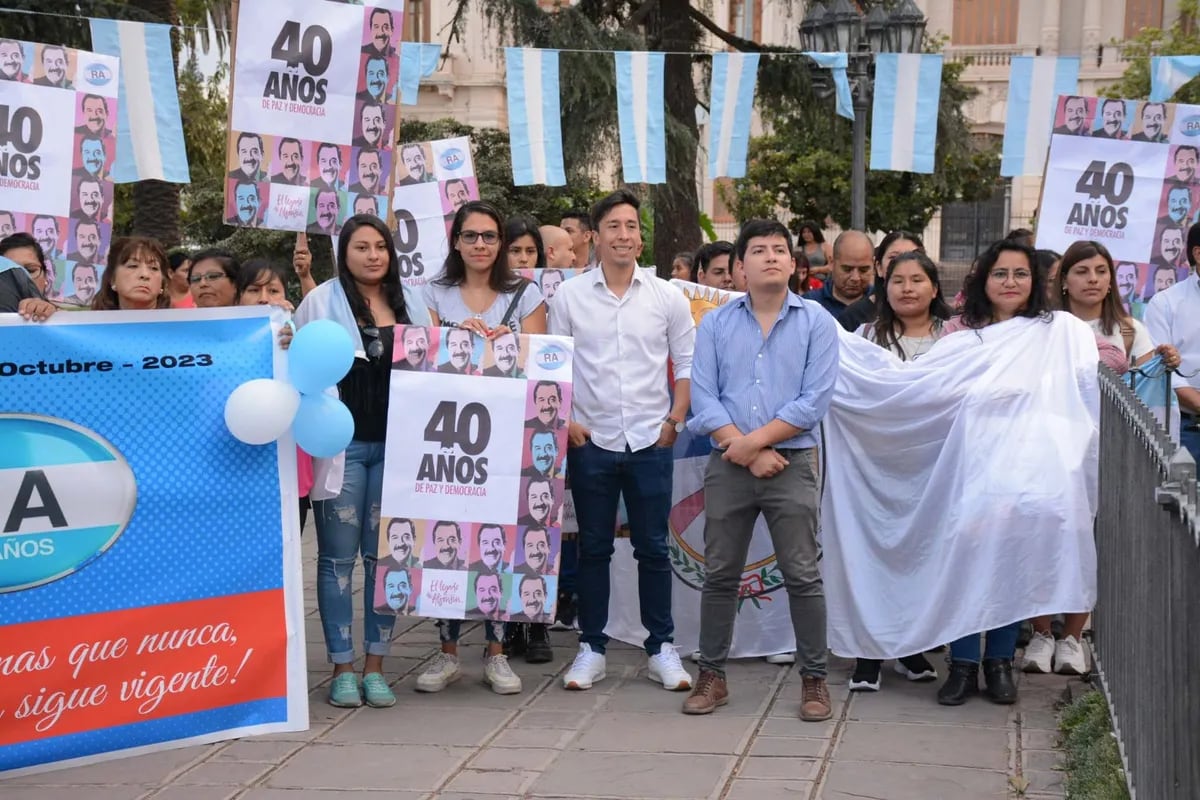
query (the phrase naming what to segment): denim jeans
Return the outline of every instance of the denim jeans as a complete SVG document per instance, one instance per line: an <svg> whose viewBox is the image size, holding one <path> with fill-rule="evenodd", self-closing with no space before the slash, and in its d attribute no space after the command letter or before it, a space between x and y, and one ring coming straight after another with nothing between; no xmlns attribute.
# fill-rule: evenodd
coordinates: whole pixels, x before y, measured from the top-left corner
<svg viewBox="0 0 1200 800"><path fill-rule="evenodd" d="M1015 655L1016 645L1021 623L1019 621L986 632L986 647L983 653L983 659L1013 659ZM952 661L980 663L980 635L976 633L958 639L950 644L950 656Z"/></svg>
<svg viewBox="0 0 1200 800"><path fill-rule="evenodd" d="M608 638L603 632L607 624L610 593L610 565L614 549L618 503L624 496L635 559L638 565L638 581L641 622L648 632L644 645L648 654L657 655L662 644L673 640L671 605L673 576L668 557L668 515L671 507L674 463L671 449L653 446L639 451L612 452L588 442L567 452L579 533L579 553L576 584L582 642L596 652L604 654Z"/></svg>
<svg viewBox="0 0 1200 800"><path fill-rule="evenodd" d="M364 442L355 440L346 448L343 487L338 497L312 503L318 544L317 585L318 606L330 662L337 664L352 663L355 659L351 628L353 616L353 574L358 557L361 553L365 574L363 595L365 652L369 655L387 655L396 617L376 612L373 605L377 558L385 444L381 442Z"/></svg>
<svg viewBox="0 0 1200 800"><path fill-rule="evenodd" d="M457 643L461 635L461 628L464 620L456 619L449 620L439 620L436 624L438 628L440 641L444 643ZM505 623L501 621L484 621L485 640L490 643L498 643L503 639L505 628Z"/></svg>
<svg viewBox="0 0 1200 800"><path fill-rule="evenodd" d="M1200 463L1200 430L1194 427L1186 420L1180 433L1181 445L1189 452L1198 463Z"/></svg>

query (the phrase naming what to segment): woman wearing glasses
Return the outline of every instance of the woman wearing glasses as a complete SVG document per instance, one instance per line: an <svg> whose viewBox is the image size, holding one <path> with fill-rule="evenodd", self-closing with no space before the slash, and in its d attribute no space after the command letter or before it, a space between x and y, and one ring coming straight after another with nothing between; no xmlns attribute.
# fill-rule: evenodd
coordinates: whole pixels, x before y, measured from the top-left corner
<svg viewBox="0 0 1200 800"><path fill-rule="evenodd" d="M332 459L314 459L314 482L311 493L318 544L317 594L328 657L335 667L328 702L337 707L379 706L393 706L395 697L382 673L382 659L389 651L395 617L377 613L373 603L376 569L394 325L401 324L429 325L429 318L423 305L408 293L402 284L393 239L385 225L373 215L359 214L345 220L338 242L338 275L309 292L293 317L298 328L317 319L329 319L344 327L354 344L356 355L349 372L336 387L354 419L354 437L344 453ZM364 565L364 633L366 654L361 683L354 671L355 649L351 634L353 613L353 573L360 554Z"/></svg>
<svg viewBox="0 0 1200 800"><path fill-rule="evenodd" d="M192 259L188 274L188 282L195 307L204 308L225 307L237 304L238 295L237 286L240 275L240 264L232 253L223 249L212 248L200 251Z"/></svg>
<svg viewBox="0 0 1200 800"><path fill-rule="evenodd" d="M434 326L457 327L488 339L509 333L545 334L547 329L546 306L537 284L517 276L509 264L501 215L490 203L471 201L462 206L455 215L450 232L451 251L445 261L443 276L425 286L425 297ZM417 691L438 692L461 677L458 650L461 620L441 620L439 624L442 651L417 679ZM484 625L487 644L484 659L484 680L499 694L519 693L522 687L520 678L514 674L502 650L504 623L488 621Z"/></svg>

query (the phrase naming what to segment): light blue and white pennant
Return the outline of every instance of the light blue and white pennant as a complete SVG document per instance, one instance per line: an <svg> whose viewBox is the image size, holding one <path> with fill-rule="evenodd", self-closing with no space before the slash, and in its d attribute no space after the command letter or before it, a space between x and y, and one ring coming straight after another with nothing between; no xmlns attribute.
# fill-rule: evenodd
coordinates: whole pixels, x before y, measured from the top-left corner
<svg viewBox="0 0 1200 800"><path fill-rule="evenodd" d="M1180 56L1156 56L1151 58L1151 88L1149 98L1150 102L1166 102L1184 85L1200 73L1200 55L1184 55Z"/></svg>
<svg viewBox="0 0 1200 800"><path fill-rule="evenodd" d="M623 176L625 183L666 183L665 95L664 90L665 56L662 52L628 51L614 52L620 142Z"/></svg>
<svg viewBox="0 0 1200 800"><path fill-rule="evenodd" d="M179 105L169 25L92 18L90 22L94 50L99 53L119 57L118 111L116 124L117 150L112 172L114 183L127 183L154 179L177 183L190 183L190 178Z"/></svg>
<svg viewBox="0 0 1200 800"><path fill-rule="evenodd" d="M559 81L559 51L542 49L505 47L508 115L512 166L515 186L536 184L557 186L566 185L563 157Z"/></svg>
<svg viewBox="0 0 1200 800"><path fill-rule="evenodd" d="M836 102L835 111L840 116L853 120L855 116L853 108L852 95L847 73L848 63L848 57L846 53L838 53L805 51L804 55L810 58L820 66L829 69L834 83Z"/></svg>
<svg viewBox="0 0 1200 800"><path fill-rule="evenodd" d="M870 169L924 173L933 173L943 61L941 54L906 54L884 53L876 56L876 73L872 119Z"/></svg>
<svg viewBox="0 0 1200 800"><path fill-rule="evenodd" d="M441 43L406 42L401 43L400 56L400 102L405 105L415 105L418 101L418 93L420 81L431 76L436 69L442 50Z"/></svg>
<svg viewBox="0 0 1200 800"><path fill-rule="evenodd" d="M1079 57L1035 56L1017 56L1011 62L1000 176L1013 177L1042 174L1051 134L1058 95L1071 95L1077 92L1080 61Z"/></svg>
<svg viewBox="0 0 1200 800"><path fill-rule="evenodd" d="M747 154L752 122L755 87L760 56L756 53L731 53L722 52L713 54L709 133L709 178L726 177L740 178L745 176Z"/></svg>

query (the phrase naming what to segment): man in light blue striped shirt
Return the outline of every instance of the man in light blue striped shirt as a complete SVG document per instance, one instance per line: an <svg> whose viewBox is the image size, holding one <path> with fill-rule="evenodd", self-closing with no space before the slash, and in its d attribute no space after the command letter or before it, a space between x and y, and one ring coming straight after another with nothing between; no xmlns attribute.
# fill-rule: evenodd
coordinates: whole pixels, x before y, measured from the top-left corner
<svg viewBox="0 0 1200 800"><path fill-rule="evenodd" d="M814 465L817 427L829 407L838 368L838 323L818 304L788 292L787 282L792 270L790 233L780 222L753 219L743 225L734 254L746 273L748 294L705 315L698 329L692 367L692 432L711 436L716 448L710 457L705 476L705 578L701 604L700 676L683 707L684 714L707 714L728 701L724 667L730 648L742 573L758 514L765 516L787 589L802 680L801 718L812 722L830 718L831 710L826 680L826 617L816 538L819 499Z"/></svg>

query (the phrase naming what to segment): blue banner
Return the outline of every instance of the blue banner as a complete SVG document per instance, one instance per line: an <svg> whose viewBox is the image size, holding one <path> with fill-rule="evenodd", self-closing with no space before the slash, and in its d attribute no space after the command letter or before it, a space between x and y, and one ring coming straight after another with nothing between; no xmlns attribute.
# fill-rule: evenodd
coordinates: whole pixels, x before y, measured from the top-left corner
<svg viewBox="0 0 1200 800"><path fill-rule="evenodd" d="M260 308L213 310L61 313L46 324L25 323L14 315L0 315L0 633L0 772L23 772L114 757L131 748L163 748L265 732L304 729L308 725L299 565L295 448L289 437L258 448L237 442L225 428L225 400L241 382L275 375L285 362L273 342L278 325Z"/></svg>

